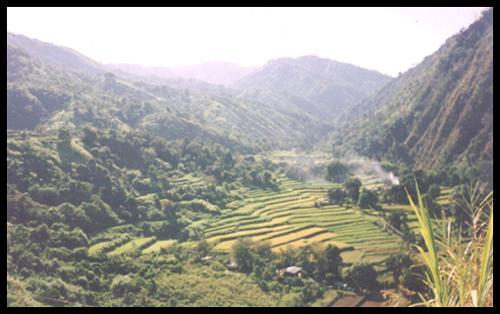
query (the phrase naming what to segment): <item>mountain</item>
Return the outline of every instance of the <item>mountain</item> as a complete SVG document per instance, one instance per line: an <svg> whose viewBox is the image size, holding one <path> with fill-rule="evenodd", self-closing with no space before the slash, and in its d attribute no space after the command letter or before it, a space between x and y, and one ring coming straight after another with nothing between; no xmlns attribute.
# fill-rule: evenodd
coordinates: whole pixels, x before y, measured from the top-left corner
<svg viewBox="0 0 500 314"><path fill-rule="evenodd" d="M380 159L385 159L414 161L417 166L436 169L445 165L463 163L470 164L474 163L492 165L493 138L493 14L491 9L484 12L482 17L465 30L448 39L438 51L427 57L418 65L392 81L376 94L363 101L342 117L344 124L337 127L333 142L334 150L344 147L352 148L358 153Z"/></svg>
<svg viewBox="0 0 500 314"><path fill-rule="evenodd" d="M90 74L97 74L106 71L106 68L101 64L87 57L72 49L55 45L50 43L43 42L39 40L30 38L19 34L15 34L8 32L7 35L7 42L11 47L15 47L21 50L33 58L42 60L52 65L64 67L64 68L78 71Z"/></svg>
<svg viewBox="0 0 500 314"><path fill-rule="evenodd" d="M145 66L129 64L108 64L107 67L113 70L119 70L144 77L151 76L160 79L190 79L202 81L212 84L223 85L229 85L246 75L252 73L258 67L243 67L227 62L209 62L191 66L181 66L172 68Z"/></svg>
<svg viewBox="0 0 500 314"><path fill-rule="evenodd" d="M241 96L256 98L264 102L279 98L291 103L305 111L318 117L326 119L331 119L337 116L340 112L353 105L375 92L392 79L391 77L352 65L314 56L305 56L297 58L281 58L270 61L259 70L246 76L234 83L232 87L242 90Z"/></svg>
<svg viewBox="0 0 500 314"><path fill-rule="evenodd" d="M172 79L178 76L170 69L163 67L144 66L140 65L132 64L106 64L106 67L111 71L121 71L134 74L139 76L146 77L154 77L160 79Z"/></svg>
<svg viewBox="0 0 500 314"><path fill-rule="evenodd" d="M72 129L77 129L86 124L91 124L99 128L114 128L125 132L133 130L159 135L168 139L191 138L201 138L232 147L252 146L257 142L274 147L307 144L312 139L318 139L327 133L329 126L309 114L291 106L286 110L281 110L258 101L237 97L234 92L223 87L195 80L172 79L153 83L138 76L125 75L121 72L110 73L109 69L70 49L11 34L7 48L8 78L7 99L8 129L28 129L40 132L51 132L62 126ZM59 63L52 60L58 55L64 56ZM22 38L22 45L18 44L17 36Z"/></svg>
<svg viewBox="0 0 500 314"><path fill-rule="evenodd" d="M258 67L242 67L232 63L224 62L209 62L191 66L174 67L172 70L178 77L188 79L195 79L205 81L212 84L229 85L247 75L255 71Z"/></svg>

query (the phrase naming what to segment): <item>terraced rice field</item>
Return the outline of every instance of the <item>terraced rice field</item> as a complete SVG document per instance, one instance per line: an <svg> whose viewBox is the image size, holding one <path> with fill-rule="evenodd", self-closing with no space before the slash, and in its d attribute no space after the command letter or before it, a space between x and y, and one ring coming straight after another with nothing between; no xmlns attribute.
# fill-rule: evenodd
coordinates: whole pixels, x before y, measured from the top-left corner
<svg viewBox="0 0 500 314"><path fill-rule="evenodd" d="M359 176L360 181L362 182L362 186L367 189L372 190L374 190L383 189L387 184L383 182L383 180L378 176L372 175L369 175L365 176Z"/></svg>
<svg viewBox="0 0 500 314"><path fill-rule="evenodd" d="M197 177L190 174L188 174L181 177L171 178L170 181L171 182L175 185L183 188L187 188L188 186L196 188L199 187L205 186L210 183L206 178L202 177Z"/></svg>
<svg viewBox="0 0 500 314"><path fill-rule="evenodd" d="M108 253L108 256L115 256L126 253L137 251L141 249L155 241L157 239L154 237L145 237L141 238L138 238L128 242L123 245L120 246Z"/></svg>
<svg viewBox="0 0 500 314"><path fill-rule="evenodd" d="M236 209L228 211L216 220L204 230L204 236L208 242L214 244L217 250L229 251L234 243L241 238L246 238L256 242L264 242L269 243L274 251L278 251L288 248L299 248L309 244L317 246L335 245L344 251L342 255L347 263L360 262L379 263L390 253L400 250L401 240L396 236L382 230L374 222L380 218L363 213L359 209L330 205L319 208L315 207L315 203L326 201L327 188L338 187L338 184L319 182L308 183L292 180L283 176L277 179L281 187L279 192L256 189L242 193L244 199Z"/></svg>
<svg viewBox="0 0 500 314"><path fill-rule="evenodd" d="M441 186L440 196L436 199L436 202L437 204L446 206L451 204L451 194L453 189L451 187Z"/></svg>
<svg viewBox="0 0 500 314"><path fill-rule="evenodd" d="M141 254L148 254L160 251L163 248L167 248L171 246L178 241L174 240L160 240L162 241L158 241L146 248L142 250Z"/></svg>
<svg viewBox="0 0 500 314"><path fill-rule="evenodd" d="M130 236L126 234L124 234L119 237L113 240L99 242L89 247L88 252L88 254L93 256L97 255L101 253L105 253L111 250L117 246L121 245L126 242L130 240Z"/></svg>

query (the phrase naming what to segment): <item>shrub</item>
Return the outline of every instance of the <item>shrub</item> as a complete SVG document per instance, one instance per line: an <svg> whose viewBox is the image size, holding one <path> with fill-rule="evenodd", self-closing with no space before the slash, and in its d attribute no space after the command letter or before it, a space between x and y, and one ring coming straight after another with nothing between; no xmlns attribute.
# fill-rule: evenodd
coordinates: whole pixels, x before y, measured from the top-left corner
<svg viewBox="0 0 500 314"><path fill-rule="evenodd" d="M129 275L117 275L113 280L111 284L111 290L112 294L116 297L122 297L127 293L131 292L133 293L137 293L140 289L140 287L134 279Z"/></svg>
<svg viewBox="0 0 500 314"><path fill-rule="evenodd" d="M364 264L358 264L360 265L355 265L350 269L346 278L350 285L354 287L357 291L362 291L363 289L372 290L376 289L379 285L377 281L377 273L372 265Z"/></svg>

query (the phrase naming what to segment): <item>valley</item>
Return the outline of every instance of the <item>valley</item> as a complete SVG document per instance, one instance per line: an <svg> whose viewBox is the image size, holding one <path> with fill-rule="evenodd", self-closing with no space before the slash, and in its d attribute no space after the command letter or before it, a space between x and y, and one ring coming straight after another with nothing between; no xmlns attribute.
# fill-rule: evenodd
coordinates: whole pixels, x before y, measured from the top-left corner
<svg viewBox="0 0 500 314"><path fill-rule="evenodd" d="M394 77L355 65L312 55L273 58L257 66L241 66L228 62L204 62L196 65L168 67L115 62L100 63L75 50L7 31L7 306L161 307L210 306L306 307L435 306L491 306L493 295L493 9L484 10L474 23L451 36L439 49L405 72Z"/></svg>

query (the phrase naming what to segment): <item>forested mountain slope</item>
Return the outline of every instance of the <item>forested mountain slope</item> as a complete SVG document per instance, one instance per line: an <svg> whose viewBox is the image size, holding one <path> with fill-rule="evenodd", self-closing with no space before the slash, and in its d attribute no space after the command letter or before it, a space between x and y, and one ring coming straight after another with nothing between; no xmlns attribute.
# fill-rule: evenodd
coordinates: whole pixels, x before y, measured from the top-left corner
<svg viewBox="0 0 500 314"><path fill-rule="evenodd" d="M19 34L7 33L7 39L8 45L21 49L30 56L34 58L40 59L52 65L58 65L68 69L77 70L86 73L97 74L105 71L106 69L103 65L93 60L70 48L58 46L35 39L30 38Z"/></svg>
<svg viewBox="0 0 500 314"><path fill-rule="evenodd" d="M346 108L356 104L364 98L372 94L392 79L378 72L364 69L356 66L314 56L306 56L298 58L282 58L270 61L259 70L244 77L232 85L241 90L244 96L260 99L261 101L275 103L282 101L286 103L292 104L313 115L329 119L335 117Z"/></svg>
<svg viewBox="0 0 500 314"><path fill-rule="evenodd" d="M9 129L35 129L39 131L55 130L62 126L76 128L88 123L100 128L111 127L121 130L135 130L163 136L168 139L187 138L201 138L233 147L264 145L264 147L299 146L320 138L327 133L329 126L303 111L293 107L283 110L265 103L237 97L231 91L198 81L172 81L161 84L134 80L129 76L101 71L99 64L67 49L35 41L23 36L9 34L9 39L7 48L8 76L8 93L7 104ZM62 55L61 62L52 62L52 57ZM17 37L21 38L22 45L18 44Z"/></svg>
<svg viewBox="0 0 500 314"><path fill-rule="evenodd" d="M343 125L339 125L333 137L334 150L353 150L357 153L380 159L414 161L417 166L431 168L460 163L481 165L491 170L493 145L493 14L491 9L480 19L465 30L447 40L445 44L435 53L425 58L422 63L396 78L375 95L360 103L342 118Z"/></svg>

